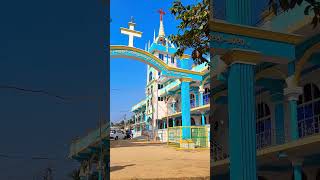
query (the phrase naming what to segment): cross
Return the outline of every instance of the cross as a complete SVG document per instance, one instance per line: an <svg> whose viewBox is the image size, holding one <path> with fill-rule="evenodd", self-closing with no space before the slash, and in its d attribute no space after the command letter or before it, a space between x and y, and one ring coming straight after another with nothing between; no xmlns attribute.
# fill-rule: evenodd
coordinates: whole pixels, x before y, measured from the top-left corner
<svg viewBox="0 0 320 180"><path fill-rule="evenodd" d="M131 17L131 22L127 23L129 24L129 29L125 28L119 28L121 29L121 33L129 36L129 39L128 46L133 47L133 41L134 37L140 37L142 36L142 32L141 32L134 30L134 27L135 25L133 17Z"/></svg>
<svg viewBox="0 0 320 180"><path fill-rule="evenodd" d="M161 9L159 9L158 12L160 15L160 21L162 21L163 17L164 14L165 16L165 12Z"/></svg>

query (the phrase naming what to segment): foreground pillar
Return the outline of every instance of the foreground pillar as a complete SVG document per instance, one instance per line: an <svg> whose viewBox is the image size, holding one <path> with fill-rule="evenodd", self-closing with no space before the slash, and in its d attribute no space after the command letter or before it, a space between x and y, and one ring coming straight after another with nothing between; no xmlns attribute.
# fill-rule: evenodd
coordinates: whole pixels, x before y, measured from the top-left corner
<svg viewBox="0 0 320 180"><path fill-rule="evenodd" d="M299 95L303 92L302 88L297 86L297 84L295 80L295 76L292 75L286 79L287 86L288 87L284 89L284 93L287 97L289 102L289 106L290 122L290 134L291 140L297 140L299 137L298 127L297 110L297 102L299 98Z"/></svg>
<svg viewBox="0 0 320 180"><path fill-rule="evenodd" d="M293 160L292 162L293 174L294 180L302 180L302 160L300 159L298 160Z"/></svg>
<svg viewBox="0 0 320 180"><path fill-rule="evenodd" d="M256 130L255 107L255 94L254 81L255 83L254 65L241 62L237 62L230 65L230 70L228 78L228 98L229 120L229 132L230 154L230 180L256 180Z"/></svg>
<svg viewBox="0 0 320 180"><path fill-rule="evenodd" d="M189 85L190 86L191 79L183 78L181 80L180 78L181 84L181 103L182 121L182 139L190 139L191 137L191 133L190 128L191 124L190 113L190 95L189 93L190 89Z"/></svg>

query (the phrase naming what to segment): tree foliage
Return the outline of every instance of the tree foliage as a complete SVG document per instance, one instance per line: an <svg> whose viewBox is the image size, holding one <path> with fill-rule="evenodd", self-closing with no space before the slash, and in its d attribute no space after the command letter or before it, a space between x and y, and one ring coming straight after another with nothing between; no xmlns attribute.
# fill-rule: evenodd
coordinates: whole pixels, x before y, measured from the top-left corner
<svg viewBox="0 0 320 180"><path fill-rule="evenodd" d="M209 0L203 0L193 5L188 5L184 6L180 0L175 0L170 10L177 20L180 20L180 24L178 26L178 35L170 35L169 38L173 43L179 47L175 55L180 56L184 54L187 49L192 49L192 53L191 57L196 63L200 63L207 62L207 59L205 57L209 52L210 32L208 23L210 15L209 8Z"/></svg>
<svg viewBox="0 0 320 180"><path fill-rule="evenodd" d="M177 35L170 35L169 38L175 45L179 47L175 55L180 56L184 54L187 49L192 49L192 54L191 56L195 63L200 64L198 63L208 62L205 56L209 54L209 50L210 34L209 26L210 10L209 6L210 0L202 0L197 3L193 5L183 5L180 0L175 0L171 8L170 9L171 13L175 16L176 20L180 20L180 24L178 26L178 31ZM315 28L320 22L320 2L317 0L269 0L270 11L271 10L277 15L280 10L287 11L301 5L303 1L308 3L303 14L308 15L313 11L314 15L312 22L311 22Z"/></svg>
<svg viewBox="0 0 320 180"><path fill-rule="evenodd" d="M279 6L283 11L287 11L292 9L298 6L301 6L303 2L309 3L308 4L305 9L304 12L305 15L309 15L311 11L312 13L313 11L314 15L313 19L311 23L312 24L314 28L320 23L320 1L314 0L269 0L269 5L271 10L277 15L279 10Z"/></svg>

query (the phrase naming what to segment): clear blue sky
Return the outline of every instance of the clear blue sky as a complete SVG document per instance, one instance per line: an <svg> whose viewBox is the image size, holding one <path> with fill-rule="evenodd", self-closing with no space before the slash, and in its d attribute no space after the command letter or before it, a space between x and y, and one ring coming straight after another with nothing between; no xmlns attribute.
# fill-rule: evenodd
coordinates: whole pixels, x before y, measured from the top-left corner
<svg viewBox="0 0 320 180"><path fill-rule="evenodd" d="M49 1L36 0L32 1L4 1L0 7L0 19L1 23L0 34L0 85L13 86L37 90L44 90L62 96L76 98L86 96L94 96L93 100L65 102L58 99L37 93L32 93L0 88L0 112L1 116L0 135L0 153L10 157L0 157L0 180L31 180L35 177L39 177L40 173L49 166L53 168L54 180L67 180L67 175L77 164L67 158L70 143L74 137L86 135L86 130L96 128L100 117L106 118L106 88L107 72L105 59L106 55L103 44L106 40L105 35L106 29L105 6L99 1L85 1L65 0ZM47 157L52 160L31 160L33 156Z"/></svg>
<svg viewBox="0 0 320 180"><path fill-rule="evenodd" d="M173 1L161 0L126 0L122 1L116 0L111 0L111 15L112 21L110 29L111 33L111 45L128 45L128 36L120 34L120 27L127 27L132 15L135 19L136 25L135 29L143 32L142 38L135 38L134 43L135 47L143 49L145 48L145 43L153 40L154 29L156 30L156 34L158 34L159 26L159 14L157 11L161 8L165 11L164 22L165 31L166 35L175 34L177 33L177 26L179 22L175 20L174 16L170 14L169 9L172 5ZM137 103L145 97L146 74L147 66L141 62L129 59L111 59L111 95L110 93L111 101L110 105L111 107L111 121L118 121L122 119L126 113L128 119L129 117L131 106ZM182 2L187 4L196 2L198 1L184 0Z"/></svg>

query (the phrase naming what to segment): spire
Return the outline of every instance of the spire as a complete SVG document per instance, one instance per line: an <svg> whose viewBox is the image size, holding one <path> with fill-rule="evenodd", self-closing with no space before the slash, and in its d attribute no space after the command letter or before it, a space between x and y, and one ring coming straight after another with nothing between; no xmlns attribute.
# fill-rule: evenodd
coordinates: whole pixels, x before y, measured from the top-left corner
<svg viewBox="0 0 320 180"><path fill-rule="evenodd" d="M158 36L161 37L165 37L165 35L163 23L163 15L166 13L161 9L158 11L160 15L160 23L159 32Z"/></svg>
<svg viewBox="0 0 320 180"><path fill-rule="evenodd" d="M150 39L148 42L148 51L150 48Z"/></svg>
<svg viewBox="0 0 320 180"><path fill-rule="evenodd" d="M147 43L145 43L145 51L147 51Z"/></svg>
<svg viewBox="0 0 320 180"><path fill-rule="evenodd" d="M156 41L155 30L154 28L154 33L153 42L155 42Z"/></svg>

